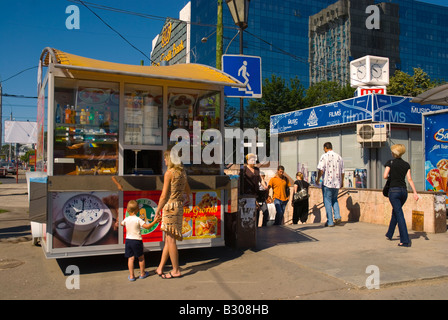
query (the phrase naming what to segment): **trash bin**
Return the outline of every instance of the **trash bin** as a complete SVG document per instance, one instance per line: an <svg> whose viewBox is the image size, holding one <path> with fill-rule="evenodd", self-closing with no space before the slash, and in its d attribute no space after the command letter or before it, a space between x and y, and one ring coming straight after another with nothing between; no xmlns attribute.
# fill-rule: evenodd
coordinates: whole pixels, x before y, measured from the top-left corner
<svg viewBox="0 0 448 320"><path fill-rule="evenodd" d="M417 231L423 231L424 229L424 212L422 211L413 210L412 213L412 230Z"/></svg>
<svg viewBox="0 0 448 320"><path fill-rule="evenodd" d="M248 249L256 247L256 232L257 228L256 217L256 200L255 196L249 195L239 195L238 180L236 175L236 179L231 177L231 186L227 194L227 204L224 217L224 229L225 245L232 248L239 249Z"/></svg>
<svg viewBox="0 0 448 320"><path fill-rule="evenodd" d="M256 237L257 223L256 218L257 216L256 197L252 196L240 195L238 202L238 206L236 230L236 247L239 249L250 249L256 247Z"/></svg>

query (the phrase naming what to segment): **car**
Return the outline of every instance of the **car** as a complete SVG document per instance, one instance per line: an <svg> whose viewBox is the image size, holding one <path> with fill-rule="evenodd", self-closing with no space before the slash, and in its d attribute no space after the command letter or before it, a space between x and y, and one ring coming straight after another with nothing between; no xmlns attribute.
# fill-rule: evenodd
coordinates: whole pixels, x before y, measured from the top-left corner
<svg viewBox="0 0 448 320"><path fill-rule="evenodd" d="M6 173L15 175L16 173L17 175L17 169L15 164L11 162L2 162L1 164L0 162L0 167L4 168L6 169Z"/></svg>

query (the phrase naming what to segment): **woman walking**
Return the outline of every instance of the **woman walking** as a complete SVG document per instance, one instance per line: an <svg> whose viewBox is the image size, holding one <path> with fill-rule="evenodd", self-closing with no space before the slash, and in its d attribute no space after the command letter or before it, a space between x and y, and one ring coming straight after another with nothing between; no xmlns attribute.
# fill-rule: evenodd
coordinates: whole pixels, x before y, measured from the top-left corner
<svg viewBox="0 0 448 320"><path fill-rule="evenodd" d="M167 167L167 170L164 176L164 184L158 206L154 215L159 215L163 207L163 211L161 228L165 233L165 241L160 263L155 272L164 279L178 278L182 276L179 267L178 252L176 240L182 241L182 231L183 209L185 200L184 195L187 194L187 199L190 199L191 191L188 184L186 173L179 158L173 151L172 155L170 151L165 151L164 156L164 160ZM172 266L172 271L167 274L163 274L163 269L169 256Z"/></svg>
<svg viewBox="0 0 448 320"><path fill-rule="evenodd" d="M413 191L415 201L418 201L419 198L413 181L411 175L410 165L400 157L406 152L405 146L401 144L396 144L391 147L391 151L394 158L386 163L383 178L386 179L390 179L389 200L393 208L389 228L385 236L390 240L391 240L396 227L398 225L400 236L400 242L397 246L407 247L411 247L411 241L409 237L402 207L406 202L408 195L405 179L406 177Z"/></svg>

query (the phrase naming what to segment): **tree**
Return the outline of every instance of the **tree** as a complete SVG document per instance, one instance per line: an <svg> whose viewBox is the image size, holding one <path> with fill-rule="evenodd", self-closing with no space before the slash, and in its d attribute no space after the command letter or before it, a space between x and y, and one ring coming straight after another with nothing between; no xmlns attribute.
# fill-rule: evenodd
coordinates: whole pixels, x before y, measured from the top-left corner
<svg viewBox="0 0 448 320"><path fill-rule="evenodd" d="M349 84L342 85L335 81L322 81L311 85L306 92L305 103L307 107L311 107L333 102L348 99L354 97L355 88L351 88Z"/></svg>
<svg viewBox="0 0 448 320"><path fill-rule="evenodd" d="M304 108L304 96L305 90L299 79L296 78L290 79L288 86L283 78L272 74L271 79L265 78L263 82L263 97L259 99L250 100L247 109L247 111L250 116L245 118L245 127L256 127L269 130L270 125L270 115L283 113Z"/></svg>
<svg viewBox="0 0 448 320"><path fill-rule="evenodd" d="M395 72L394 76L390 78L390 82L386 92L390 95L394 95L415 97L420 94L426 91L439 85L440 81L431 80L427 73L420 68L413 68L414 73L412 76L402 71L398 70Z"/></svg>

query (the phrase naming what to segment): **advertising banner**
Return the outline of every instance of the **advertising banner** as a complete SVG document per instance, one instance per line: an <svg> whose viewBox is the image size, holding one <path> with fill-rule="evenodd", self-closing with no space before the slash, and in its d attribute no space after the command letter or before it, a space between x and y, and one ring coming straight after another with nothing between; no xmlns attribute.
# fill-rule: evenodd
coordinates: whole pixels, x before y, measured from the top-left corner
<svg viewBox="0 0 448 320"><path fill-rule="evenodd" d="M150 223L154 220L155 214L161 193L161 191L125 191L123 194L123 211L124 215L123 219L128 216L127 210L126 212L127 205L130 200L136 200L139 206L139 211L136 215L145 221L145 223ZM160 222L149 229L142 228L141 231L142 239L144 243L149 242L158 242L163 241L163 232L160 228L161 224ZM125 242L126 236L126 227L123 230L123 242Z"/></svg>
<svg viewBox="0 0 448 320"><path fill-rule="evenodd" d="M405 97L375 94L367 95L314 107L271 116L270 130L271 134L275 134L288 133L296 131L326 127L343 124L359 122L365 120L392 123L421 125L422 121L422 114L424 113L447 109L448 106L432 105L422 105L411 102L412 98Z"/></svg>
<svg viewBox="0 0 448 320"><path fill-rule="evenodd" d="M184 216L182 230L184 240L219 238L223 235L221 233L222 215L220 193L216 190L206 190L202 191L196 191L192 193L192 199L190 199L190 207L184 207Z"/></svg>
<svg viewBox="0 0 448 320"><path fill-rule="evenodd" d="M405 124L415 124L419 125L422 124L422 114L424 113L446 109L448 108L447 106L433 105L419 105L421 104L411 102L412 98L407 97L384 95L374 95L374 121Z"/></svg>
<svg viewBox="0 0 448 320"><path fill-rule="evenodd" d="M118 229L115 224L118 217L119 196L117 192L51 192L53 240L53 248L78 247L96 245L109 245L118 244Z"/></svg>
<svg viewBox="0 0 448 320"><path fill-rule="evenodd" d="M192 191L192 194L189 206L184 207L182 229L183 243L189 240L219 238L221 237L221 226L222 222L220 193L216 190L206 190L202 191ZM123 220L127 215L126 211L127 203L131 200L136 200L140 209L137 215L149 223L153 221L161 193L161 191L128 191L124 192L123 201L124 215ZM150 229L142 229L141 231L143 242L158 242L163 241L163 232L160 228L161 224L160 222ZM126 237L126 232L124 227L123 242Z"/></svg>
<svg viewBox="0 0 448 320"><path fill-rule="evenodd" d="M355 122L372 119L372 95L364 96L335 102L319 106L271 116L270 130L271 134L277 134L302 130L318 128Z"/></svg>
<svg viewBox="0 0 448 320"><path fill-rule="evenodd" d="M448 111L441 111L439 112L435 112L423 114L424 157L425 165L425 190L443 192L448 196ZM448 199L447 197L446 202L448 205Z"/></svg>

